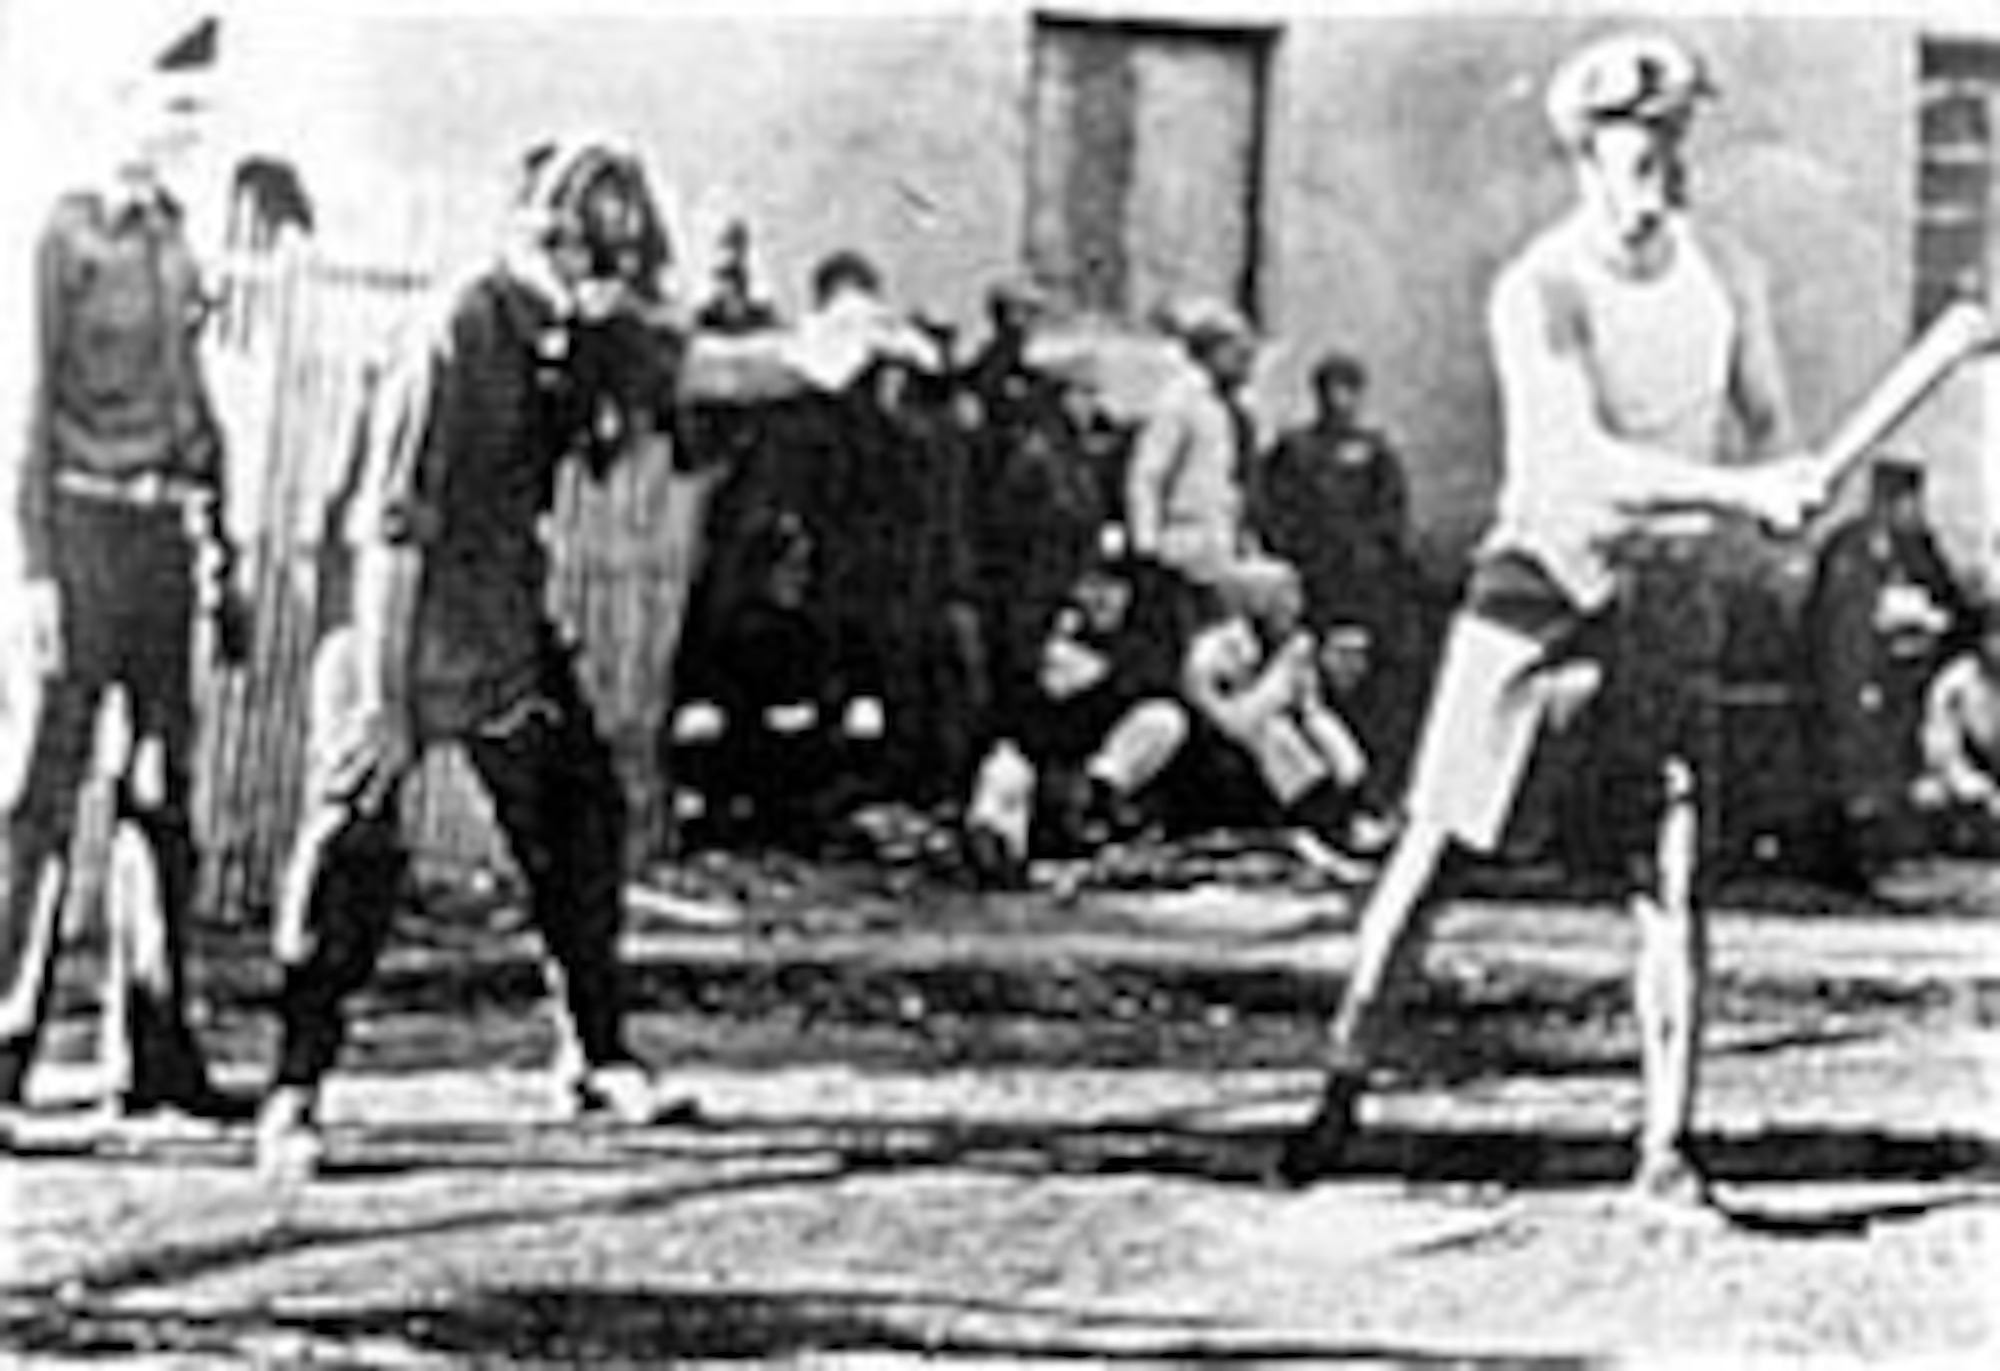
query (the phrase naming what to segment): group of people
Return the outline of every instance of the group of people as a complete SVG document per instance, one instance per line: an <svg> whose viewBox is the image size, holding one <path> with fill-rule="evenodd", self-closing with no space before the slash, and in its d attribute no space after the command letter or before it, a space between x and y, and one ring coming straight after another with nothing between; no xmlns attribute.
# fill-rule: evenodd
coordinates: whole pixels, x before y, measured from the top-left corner
<svg viewBox="0 0 2000 1371"><path fill-rule="evenodd" d="M1261 455L1240 397L1258 340L1230 307L1192 302L1162 319L1186 363L1129 434L1106 422L1076 378L1033 364L1038 300L1022 289L995 292L992 339L962 366L944 336L888 307L875 266L846 252L817 269L810 314L781 329L736 261L697 320L661 296L669 242L638 158L602 139L538 144L522 158L502 250L411 323L374 388L340 536L353 556L344 610L314 662L304 811L277 898L277 1065L254 1107L258 1162L276 1177L311 1175L322 1157L319 1094L344 1039L347 1001L372 973L402 893L397 791L425 748L463 748L518 862L564 1031L557 1078L567 1108L642 1122L693 1115L631 1049L619 963L623 815L615 769L544 607L548 557L539 531L566 460L602 469L663 451L731 468L716 505L717 552L684 657L683 710L669 748L709 754L710 787L784 823L863 747L911 793L964 791L969 850L992 880L1013 880L1031 852L1152 823L1165 805L1245 802L1293 830L1316 864L1341 871L1378 852L1318 1109L1273 1166L1289 1184L1338 1168L1453 848L1491 849L1507 824L1535 742L1594 696L1619 741L1606 821L1619 832L1640 939L1635 986L1645 1097L1637 1180L1649 1198L1698 1201L1706 1194L1692 1132L1705 959L1696 835L1720 623L1710 557L1718 525L1737 518L1792 532L1829 496L1827 469L1795 446L1761 266L1688 212L1685 134L1712 89L1701 62L1673 40L1643 35L1596 42L1559 67L1546 99L1577 202L1498 274L1488 317L1505 444L1499 511L1446 636L1407 781L1384 781L1396 744L1365 696L1409 617L1403 481L1387 445L1358 419L1359 363L1331 356L1315 372L1318 418ZM188 820L190 624L229 598L221 444L195 347L202 298L161 173L185 138L186 103L144 80L127 93L136 135L104 183L62 200L41 245L33 421L11 485L24 562L18 675L33 683L0 846L0 1140L17 1125L49 998L77 790L102 697L122 688L141 742L120 791L120 816L145 838L161 898L129 996L130 1069L109 1102L119 1116L227 1120L244 1103L215 1088L182 1002L193 849ZM1993 810L1996 785L1966 779L1995 736L1992 633L1980 656L1930 686L1964 753L1938 772L1949 799Z"/></svg>
<svg viewBox="0 0 2000 1371"><path fill-rule="evenodd" d="M1803 612L1810 718L1824 742L1827 829L1826 874L1865 890L1900 859L1927 851L1986 858L2000 856L2000 604L1969 595L1943 556L1924 516L1924 469L1916 462L1885 455L1874 462L1866 508L1831 533L1820 549L1814 581Z"/></svg>
<svg viewBox="0 0 2000 1371"><path fill-rule="evenodd" d="M1334 352L1314 369L1314 420L1265 447L1244 403L1259 341L1241 313L1214 300L1183 300L1162 313L1175 373L1136 421L1111 418L1087 368L1049 345L1048 303L1032 285L1006 281L989 292L990 337L961 363L947 330L910 325L910 348L874 363L851 390L742 411L694 411L685 440L690 462L725 462L707 522L707 561L681 651L667 767L715 837L813 844L834 816L864 798L889 796L962 816L969 866L983 881L1017 883L1031 854L1074 850L1131 827L1279 824L1325 867L1380 841L1393 776L1413 723L1404 704L1421 689L1427 599L1409 542L1405 480L1397 454L1361 414L1366 375L1358 358ZM846 308L883 309L881 276L864 258L840 252L816 271L807 334ZM776 312L746 301L739 259L727 255L706 318L744 321L743 332L778 330Z"/></svg>

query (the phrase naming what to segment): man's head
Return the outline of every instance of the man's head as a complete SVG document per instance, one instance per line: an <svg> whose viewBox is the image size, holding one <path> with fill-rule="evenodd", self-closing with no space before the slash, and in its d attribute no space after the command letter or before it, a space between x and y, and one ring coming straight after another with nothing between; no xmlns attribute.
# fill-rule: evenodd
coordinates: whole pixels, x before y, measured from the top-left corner
<svg viewBox="0 0 2000 1371"><path fill-rule="evenodd" d="M1221 588L1225 602L1252 622L1266 641L1277 642L1296 632L1303 620L1305 605L1302 581L1292 564L1273 558L1261 557L1242 562L1234 567Z"/></svg>
<svg viewBox="0 0 2000 1371"><path fill-rule="evenodd" d="M1254 329L1240 311L1222 301L1203 298L1171 305L1164 314L1169 328L1180 339L1192 359L1224 389L1234 389L1248 382L1257 360L1257 339Z"/></svg>
<svg viewBox="0 0 2000 1371"><path fill-rule="evenodd" d="M1339 350L1324 354L1312 369L1311 380L1318 417L1324 423L1343 426L1352 422L1359 413L1360 401L1366 386L1366 371L1360 360Z"/></svg>
<svg viewBox="0 0 2000 1371"><path fill-rule="evenodd" d="M1701 62L1676 40L1658 35L1620 35L1591 44L1565 60L1550 81L1544 106L1555 137L1571 159L1583 207L1614 240L1628 248L1643 247L1685 202L1688 182L1684 144L1698 102L1714 93Z"/></svg>
<svg viewBox="0 0 2000 1371"><path fill-rule="evenodd" d="M1922 466L1911 460L1893 455L1877 458L1870 471L1870 504L1876 515L1887 527L1897 531L1914 531L1924 525L1924 472Z"/></svg>
<svg viewBox="0 0 2000 1371"><path fill-rule="evenodd" d="M811 280L812 299L815 306L822 308L841 296L851 294L878 296L883 292L883 281L880 271L869 258L857 251L843 249L826 256L814 268Z"/></svg>
<svg viewBox="0 0 2000 1371"><path fill-rule="evenodd" d="M990 325L994 336L1018 342L1023 341L1046 313L1046 302L1041 292L1032 281L1021 278L1011 278L994 284L987 294L987 310Z"/></svg>
<svg viewBox="0 0 2000 1371"><path fill-rule="evenodd" d="M220 33L218 22L209 18L186 32L117 84L111 92L109 174L115 185L144 194L182 179L210 136L216 97L215 85Z"/></svg>
<svg viewBox="0 0 2000 1371"><path fill-rule="evenodd" d="M1072 589L1072 600L1087 630L1095 635L1107 635L1118 632L1124 627L1131 608L1134 590L1132 583L1122 564L1114 561L1104 560L1089 564Z"/></svg>
<svg viewBox="0 0 2000 1371"><path fill-rule="evenodd" d="M1335 695L1347 695L1358 689L1368 677L1372 667L1373 637L1367 628L1350 623L1331 626L1323 635L1320 646L1320 666L1323 677Z"/></svg>
<svg viewBox="0 0 2000 1371"><path fill-rule="evenodd" d="M657 293L660 273L672 256L663 221L636 154L611 140L590 138L536 144L523 158L514 211L522 246L544 263L560 289L572 295L586 282L621 283L647 298Z"/></svg>

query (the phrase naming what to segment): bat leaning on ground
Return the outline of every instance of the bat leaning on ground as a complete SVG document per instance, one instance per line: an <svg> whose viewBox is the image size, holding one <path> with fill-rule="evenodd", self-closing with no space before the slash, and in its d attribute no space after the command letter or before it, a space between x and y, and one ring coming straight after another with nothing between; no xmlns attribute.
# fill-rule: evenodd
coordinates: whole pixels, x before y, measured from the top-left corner
<svg viewBox="0 0 2000 1371"><path fill-rule="evenodd" d="M1916 407L1961 364L1980 353L2000 346L2000 333L1990 312L1979 304L1964 300L1948 306L1895 361L1848 413L1812 458L1827 488L1891 434Z"/></svg>

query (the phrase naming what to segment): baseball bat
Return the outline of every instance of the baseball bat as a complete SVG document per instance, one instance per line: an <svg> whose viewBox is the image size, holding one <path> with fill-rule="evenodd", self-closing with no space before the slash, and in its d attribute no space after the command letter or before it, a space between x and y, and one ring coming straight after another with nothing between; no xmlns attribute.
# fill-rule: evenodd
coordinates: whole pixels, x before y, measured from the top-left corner
<svg viewBox="0 0 2000 1371"><path fill-rule="evenodd" d="M1972 301L1959 301L1947 307L1889 367L1820 447L1814 459L1828 487L1881 442L1962 362L1996 345L1996 327L1989 310Z"/></svg>

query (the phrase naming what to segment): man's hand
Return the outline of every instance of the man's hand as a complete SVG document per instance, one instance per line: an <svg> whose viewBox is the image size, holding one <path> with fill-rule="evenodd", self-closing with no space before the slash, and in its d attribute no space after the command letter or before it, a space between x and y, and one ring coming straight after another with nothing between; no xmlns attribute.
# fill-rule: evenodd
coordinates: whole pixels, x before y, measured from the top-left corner
<svg viewBox="0 0 2000 1371"><path fill-rule="evenodd" d="M413 728L407 710L380 700L359 705L349 717L341 733L330 741L331 763L326 774L331 798L347 802L363 813L376 813L395 795L398 783L415 758Z"/></svg>
<svg viewBox="0 0 2000 1371"><path fill-rule="evenodd" d="M1829 480L1825 467L1808 454L1779 459L1739 471L1738 502L1742 509L1773 532L1783 534L1797 532L1829 496Z"/></svg>
<svg viewBox="0 0 2000 1371"><path fill-rule="evenodd" d="M50 678L60 675L64 668L64 609L60 590L54 579L40 578L27 582L21 589L22 603L19 623L22 648L32 669L41 676Z"/></svg>

